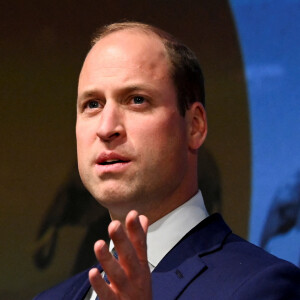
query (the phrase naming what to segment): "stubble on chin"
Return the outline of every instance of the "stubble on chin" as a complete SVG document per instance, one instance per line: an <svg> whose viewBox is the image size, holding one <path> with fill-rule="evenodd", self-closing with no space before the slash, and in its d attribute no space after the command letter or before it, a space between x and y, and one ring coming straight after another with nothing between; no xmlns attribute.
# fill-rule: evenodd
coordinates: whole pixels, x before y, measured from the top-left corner
<svg viewBox="0 0 300 300"><path fill-rule="evenodd" d="M109 210L111 214L121 215L126 213L132 209L139 210L139 208L142 204L144 197L145 199L145 194L142 189L137 187L133 184L120 183L120 184L109 185L109 184L101 184L97 187L93 187L93 191L91 192L94 197L101 205L105 207Z"/></svg>

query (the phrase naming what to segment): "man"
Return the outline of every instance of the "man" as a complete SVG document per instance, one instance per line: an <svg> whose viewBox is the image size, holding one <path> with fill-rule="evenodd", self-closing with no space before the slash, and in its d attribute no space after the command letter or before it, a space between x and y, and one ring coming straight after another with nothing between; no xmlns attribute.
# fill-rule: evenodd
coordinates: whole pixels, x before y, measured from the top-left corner
<svg viewBox="0 0 300 300"><path fill-rule="evenodd" d="M148 25L137 23L117 23L104 28L96 37L83 65L79 80L78 91L76 132L79 170L84 184L101 205L107 208L113 220L108 229L112 241L109 249L103 240L96 242L94 249L99 265L70 279L56 287L39 295L36 299L97 299L159 299L300 299L300 271L295 266L270 255L233 234L219 215L208 216L197 186L197 150L204 142L207 131L206 115L204 108L204 90L202 73L196 58L190 50L165 32Z"/></svg>

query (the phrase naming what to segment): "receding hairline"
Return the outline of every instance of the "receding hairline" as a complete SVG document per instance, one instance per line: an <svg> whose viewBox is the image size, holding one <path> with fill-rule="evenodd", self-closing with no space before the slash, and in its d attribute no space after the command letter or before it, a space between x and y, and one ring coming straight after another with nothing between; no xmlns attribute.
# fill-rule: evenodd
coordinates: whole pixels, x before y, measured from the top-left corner
<svg viewBox="0 0 300 300"><path fill-rule="evenodd" d="M172 76L173 69L173 65L171 59L170 54L167 48L166 41L171 38L174 39L171 35L164 31L158 28L151 25L146 24L137 22L123 22L121 23L115 23L103 26L95 33L91 41L91 49L99 42L103 39L107 37L116 33L123 32L137 32L143 34L147 36L156 38L162 45L162 49L167 60L169 65L170 76Z"/></svg>
<svg viewBox="0 0 300 300"><path fill-rule="evenodd" d="M150 24L138 22L124 21L103 26L96 31L91 41L91 48L99 41L107 36L120 31L133 31L142 33L146 35L155 37L159 41L161 42L169 65L169 73L177 90L178 105L181 113L184 117L185 112L193 102L199 102L205 107L205 93L204 78L200 64L198 59L194 52L187 46L174 36L166 31Z"/></svg>
<svg viewBox="0 0 300 300"><path fill-rule="evenodd" d="M169 51L168 50L166 44L167 39L170 38L175 39L166 32L154 26L142 23L134 22L126 22L122 23L115 23L101 27L96 33L91 41L91 47L90 52L96 44L107 37L122 32L127 32L131 33L137 32L138 34L142 34L149 37L152 37L161 43L161 53L164 57L168 66L168 74L172 80L173 78L174 66L173 66Z"/></svg>
<svg viewBox="0 0 300 300"><path fill-rule="evenodd" d="M93 36L91 41L91 45L92 47L99 41L103 38L111 34L122 31L139 31L148 35L153 35L159 38L164 45L164 39L169 39L174 40L175 38L170 34L152 25L143 23L135 22L120 22L102 26L100 29L99 28Z"/></svg>

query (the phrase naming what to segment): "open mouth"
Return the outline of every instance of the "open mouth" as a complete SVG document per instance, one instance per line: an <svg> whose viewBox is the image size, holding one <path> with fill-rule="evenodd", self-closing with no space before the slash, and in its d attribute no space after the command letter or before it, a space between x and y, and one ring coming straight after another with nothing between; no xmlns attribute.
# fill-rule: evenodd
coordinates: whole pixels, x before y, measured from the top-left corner
<svg viewBox="0 0 300 300"><path fill-rule="evenodd" d="M131 161L127 156L112 152L102 152L98 157L96 161L96 164L100 167L99 171L104 172L116 172L124 169Z"/></svg>
<svg viewBox="0 0 300 300"><path fill-rule="evenodd" d="M128 161L118 160L109 160L99 163L101 165L110 165L120 163L125 163Z"/></svg>

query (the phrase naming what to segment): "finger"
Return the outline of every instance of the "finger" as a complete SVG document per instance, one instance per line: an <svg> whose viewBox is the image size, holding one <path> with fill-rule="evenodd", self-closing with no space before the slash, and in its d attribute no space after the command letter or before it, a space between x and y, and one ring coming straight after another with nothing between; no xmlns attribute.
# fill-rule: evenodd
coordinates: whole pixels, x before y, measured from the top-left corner
<svg viewBox="0 0 300 300"><path fill-rule="evenodd" d="M119 264L118 262L112 255L109 251L108 247L104 241L100 240L95 243L94 250L97 258L107 276L109 281L117 283L122 282L126 279L126 276L122 268Z"/></svg>
<svg viewBox="0 0 300 300"><path fill-rule="evenodd" d="M147 233L149 225L149 222L147 217L143 215L139 215L139 219L142 227L145 233L146 235Z"/></svg>
<svg viewBox="0 0 300 300"><path fill-rule="evenodd" d="M140 265L138 257L136 251L131 242L124 228L119 221L113 221L109 226L108 231L109 229L109 234L114 243L115 248L118 254L119 260L125 273L131 278L131 274L137 272L136 270L140 269Z"/></svg>
<svg viewBox="0 0 300 300"><path fill-rule="evenodd" d="M148 220L145 216L141 216L139 217L137 212L136 211L132 211L127 215L126 222L126 226L129 237L136 251L138 257L141 263L149 265L148 264L147 259L147 251L146 236L148 225Z"/></svg>
<svg viewBox="0 0 300 300"><path fill-rule="evenodd" d="M89 279L92 286L95 291L100 299L102 300L106 300L107 299L112 300L116 299L115 295L107 284L102 277L102 276L97 268L94 268L89 271Z"/></svg>
<svg viewBox="0 0 300 300"><path fill-rule="evenodd" d="M138 216L138 214L135 210L128 213L125 222L126 226L128 235L133 246L137 254L139 261L139 268L131 271L132 278L135 278L134 286L136 290L137 294L144 295L151 295L151 275L148 263L147 254L147 246L146 237L148 226L148 221L147 217L143 216Z"/></svg>

